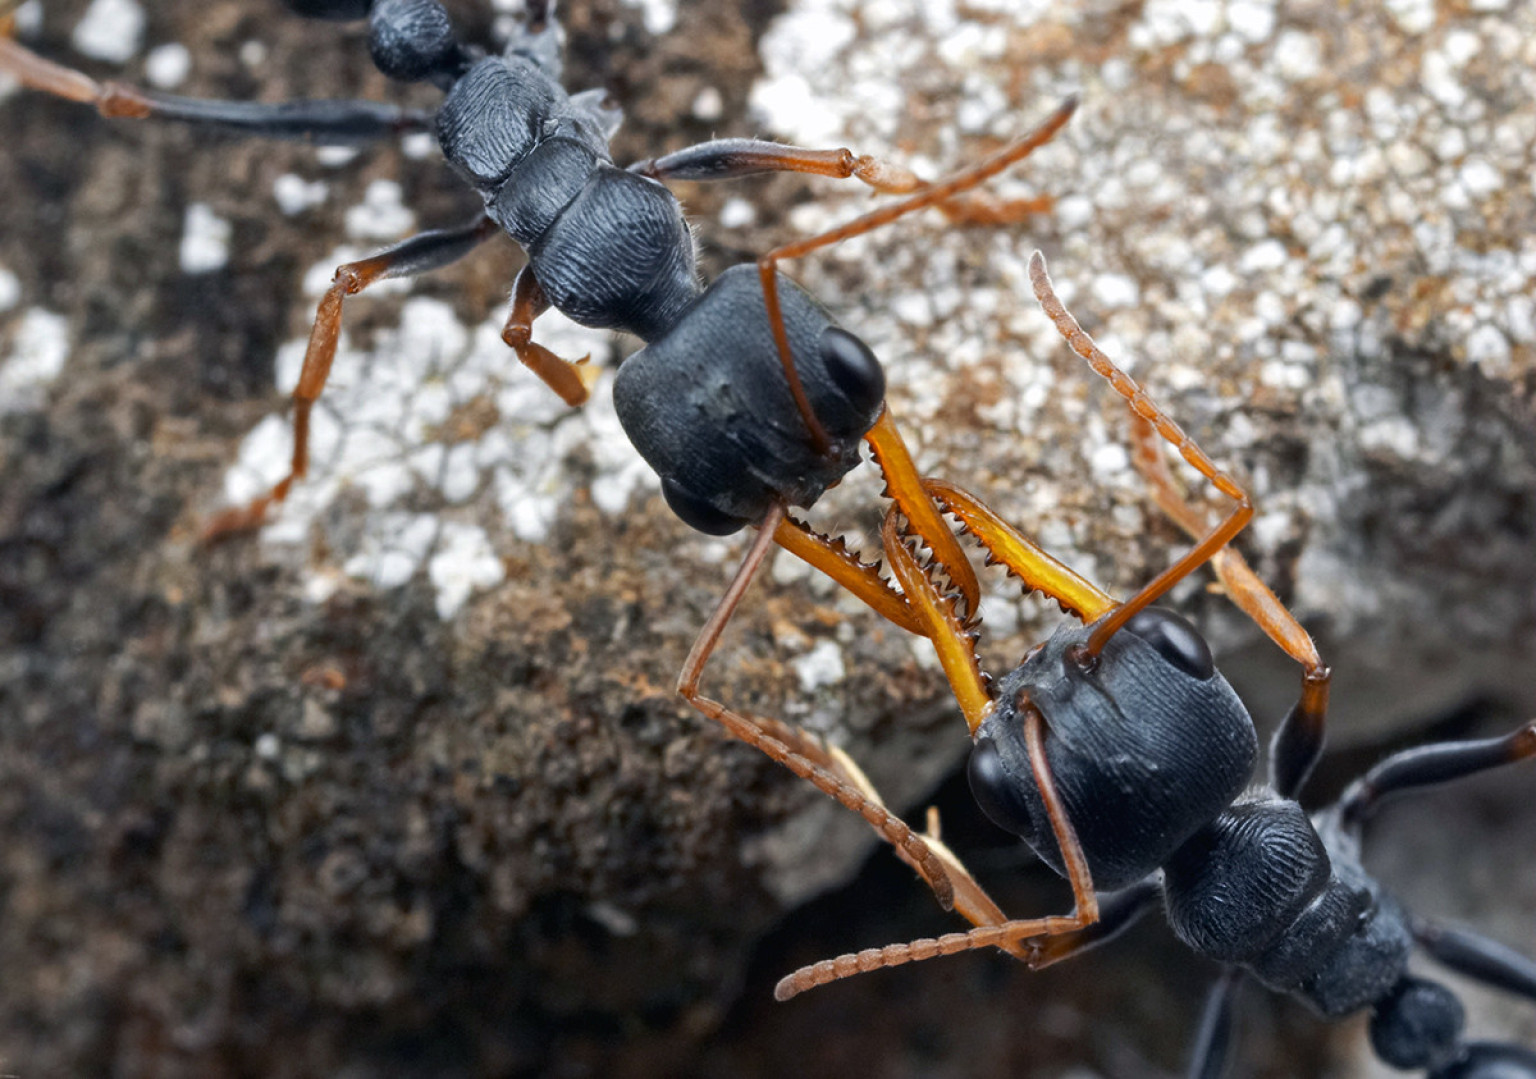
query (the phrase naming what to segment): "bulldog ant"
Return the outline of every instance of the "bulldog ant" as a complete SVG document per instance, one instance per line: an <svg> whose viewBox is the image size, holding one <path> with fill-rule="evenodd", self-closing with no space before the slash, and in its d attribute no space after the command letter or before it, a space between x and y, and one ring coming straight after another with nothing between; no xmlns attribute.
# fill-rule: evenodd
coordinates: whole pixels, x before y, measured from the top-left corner
<svg viewBox="0 0 1536 1079"><path fill-rule="evenodd" d="M0 34L0 69L26 86L94 106L105 116L172 120L240 135L350 143L433 129L447 162L483 196L485 211L463 227L421 233L366 259L340 266L321 300L294 396L294 447L289 472L264 496L215 516L204 532L208 540L256 528L307 470L310 416L336 356L344 300L379 281L443 268L501 232L523 245L529 260L515 280L503 338L523 363L573 407L586 401L596 373L584 360L563 360L532 340L533 321L552 306L585 326L627 331L647 343L623 363L614 384L615 408L630 440L660 476L664 498L685 524L721 536L755 524L759 532L735 578L696 639L677 684L693 707L864 816L922 872L942 901L983 917L996 913L967 891L956 897L941 845L921 840L887 810L851 761L789 725L742 715L699 693L701 673L728 619L775 541L805 559L902 627L924 633L924 623L905 598L843 547L787 517L788 506L810 506L860 461L860 440L870 445L895 507L925 541L973 610L980 588L963 551L941 518L884 403L884 375L871 350L778 271L778 263L876 229L925 208L937 208L953 222L994 225L1019 221L1051 207L1051 198L999 200L974 190L1052 139L1076 110L1069 98L1031 132L975 165L931 185L899 166L845 149L814 150L749 139L718 139L622 169L614 165L607 145L621 118L600 90L568 94L561 86L561 37L551 0L533 0L501 55L488 55L460 43L439 0L284 0L301 17L368 20L372 61L390 79L430 82L446 94L434 115L356 101L300 101L273 105L183 98L97 80L44 59ZM663 182L723 180L776 171L858 179L876 192L906 196L834 229L782 245L702 286L695 270L693 241L679 203Z"/></svg>
<svg viewBox="0 0 1536 1079"><path fill-rule="evenodd" d="M1536 721L1502 738L1429 745L1394 754L1357 779L1338 801L1310 817L1296 801L1323 748L1330 673L1299 623L1228 544L1253 515L1252 501L1084 332L1056 296L1038 252L1029 267L1036 296L1062 336L1131 406L1137 463L1161 508L1198 543L1126 602L1117 603L1006 525L974 496L947 482L923 478L922 490L1008 571L1082 621L1064 626L994 684L978 667L974 593L961 586L942 590L910 549L912 538L937 549L927 521L899 522L900 506L888 510L882 530L884 553L902 588L901 613L931 639L975 741L967 770L973 795L990 820L1022 838L1072 887L1076 907L1070 915L1008 920L934 835L914 836L899 852L914 863L919 845L933 845L950 881L936 890L976 926L970 931L867 950L801 968L778 982L778 1000L851 975L988 946L1002 947L1038 970L1110 941L1160 901L1178 939L1226 968L1209 997L1187 1074L1216 1079L1224 1072L1233 990L1242 975L1297 998L1329 1021L1369 1009L1371 1046L1385 1063L1440 1079L1536 1079L1536 1054L1520 1046L1463 1040L1463 1007L1450 989L1406 971L1414 944L1449 968L1478 981L1536 1000L1536 962L1487 939L1409 914L1361 865L1361 827L1387 798L1536 756ZM1302 693L1274 736L1265 784L1249 787L1259 745L1250 715L1215 666L1208 644L1188 621L1152 602L1208 561L1233 601L1302 667ZM1213 528L1176 486L1157 439L1162 438L1236 506Z"/></svg>
<svg viewBox="0 0 1536 1079"><path fill-rule="evenodd" d="M873 229L924 207L937 207L955 222L1001 225L1049 208L1051 198L999 200L971 191L1054 136L1073 111L1069 101L1036 131L943 183L927 184L903 167L846 149L814 150L749 139L719 139L619 169L607 145L622 117L600 89L569 94L560 86L562 36L550 0L532 0L502 53L489 55L459 41L440 0L284 0L294 13L314 19L368 19L370 55L381 72L400 82L430 82L446 95L434 114L361 101L297 101L278 104L188 99L97 80L42 58L0 34L0 71L29 87L95 106L104 116L171 120L235 134L353 144L409 131L433 130L448 164L483 196L485 210L465 226L421 233L362 260L340 266L319 305L294 396L294 447L289 471L265 496L217 515L206 527L207 539L256 528L308 468L310 418L336 356L344 301L379 281L441 269L503 232L522 245L529 258L513 284L511 310L501 336L518 357L571 407L585 403L597 373L586 360L563 360L533 340L533 323L552 306L586 327L632 332L650 346L626 363L615 391L622 421L642 452L662 473L666 499L689 525L725 535L761 518L771 500L807 505L857 463L857 439L870 424L884 387L843 415L823 415L853 365L866 364L847 339L837 339L822 370L801 353L819 348L818 336L829 323L777 269L778 263ZM766 172L792 172L860 180L876 192L909 196L839 228L775 248L756 261L757 300L751 294L749 270L727 273L705 288L698 279L692 237L678 201L664 182L732 179ZM772 347L794 415L787 419L761 396L777 392L771 375L752 383L748 362L731 360L736 347L756 348L739 330L758 304L767 315L755 325ZM693 408L717 409L712 421L740 435L734 442L672 447ZM767 445L726 413L758 414L756 427L781 455L773 478L745 480ZM674 454L705 453L714 463L682 482L657 461ZM711 404L701 397L706 370L726 379Z"/></svg>

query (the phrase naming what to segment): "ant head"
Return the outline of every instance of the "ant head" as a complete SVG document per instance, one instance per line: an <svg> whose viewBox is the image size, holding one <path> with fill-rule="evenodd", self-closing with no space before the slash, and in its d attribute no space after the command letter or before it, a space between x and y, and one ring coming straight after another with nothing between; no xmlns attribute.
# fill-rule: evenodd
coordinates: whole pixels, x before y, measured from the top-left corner
<svg viewBox="0 0 1536 1079"><path fill-rule="evenodd" d="M797 372L811 408L832 441L827 453L817 451L791 392L768 319L761 280L754 265L740 265L724 272L661 334L623 363L614 383L614 403L628 437L660 477L667 501L685 522L708 533L723 534L762 517L773 503L807 507L860 461L860 438L876 421L883 407L885 380L878 360L861 339L835 325L809 295L784 277L777 280L780 309Z"/></svg>
<svg viewBox="0 0 1536 1079"><path fill-rule="evenodd" d="M968 773L977 801L995 822L1025 839L1059 873L1063 867L1022 735L1025 706L1036 708L1044 720L1046 754L1054 782L1087 857L1096 889L1128 886L1154 870L1194 832L1217 816L1248 784L1257 755L1257 737L1247 711L1213 665L1203 638L1187 621L1168 611L1149 608L1111 638L1100 655L1085 663L1088 627L1068 624L998 683L997 706L979 730Z"/></svg>

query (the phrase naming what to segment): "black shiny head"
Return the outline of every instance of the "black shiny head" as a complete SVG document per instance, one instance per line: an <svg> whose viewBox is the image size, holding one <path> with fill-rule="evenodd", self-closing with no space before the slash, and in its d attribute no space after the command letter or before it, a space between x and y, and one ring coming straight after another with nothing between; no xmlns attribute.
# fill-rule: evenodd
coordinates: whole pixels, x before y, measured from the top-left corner
<svg viewBox="0 0 1536 1079"><path fill-rule="evenodd" d="M805 291L781 275L777 282L784 327L806 399L831 441L826 453L817 448L791 391L766 313L761 280L754 265L739 265L724 272L654 340L623 362L613 387L614 405L628 438L662 479L667 500L689 525L714 534L760 520L773 504L807 507L861 461L861 440L883 408L884 378L877 360L862 340L838 327Z"/></svg>
<svg viewBox="0 0 1536 1079"><path fill-rule="evenodd" d="M1198 634L1177 616L1151 609L1132 621L1139 631L1115 633L1093 664L1082 664L1089 628L1068 624L998 683L997 707L980 728L970 774L986 791L977 798L990 817L996 809L1004 827L1022 836L1050 866L1062 872L1060 853L1033 774L1023 732L1021 701L1028 700L1041 714L1050 773L1085 853L1097 889L1110 890L1134 883L1156 869L1196 831L1217 817L1248 784L1258 752L1257 737L1247 712L1226 681L1212 667ZM1031 826L1017 827L1026 816Z"/></svg>

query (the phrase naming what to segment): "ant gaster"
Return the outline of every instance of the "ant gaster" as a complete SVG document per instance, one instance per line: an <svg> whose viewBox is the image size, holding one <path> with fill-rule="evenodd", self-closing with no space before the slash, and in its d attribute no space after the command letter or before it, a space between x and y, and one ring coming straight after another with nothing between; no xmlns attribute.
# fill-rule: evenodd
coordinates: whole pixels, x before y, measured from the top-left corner
<svg viewBox="0 0 1536 1079"><path fill-rule="evenodd" d="M1077 616L993 685L978 668L973 598L940 589L908 548L910 532L932 545L922 527L901 526L893 508L883 526L884 551L926 636L931 638L975 740L967 769L973 794L988 818L1024 840L1072 886L1076 909L1069 915L1009 921L936 837L936 821L925 838L943 864L955 906L977 929L865 951L801 968L778 983L781 1000L838 978L986 946L1002 947L1039 969L1109 941L1160 901L1176 936L1195 951L1227 967L1207 1002L1188 1075L1216 1079L1224 1072L1233 989L1242 975L1297 998L1327 1020L1369 1009L1371 1044L1383 1062L1441 1079L1536 1079L1536 1054L1520 1046L1463 1040L1463 1007L1449 988L1407 972L1414 944L1446 966L1487 984L1536 1000L1536 962L1489 940L1409 914L1361 865L1360 829L1382 801L1391 796L1536 756L1536 721L1502 738L1430 745L1394 754L1356 781L1336 803L1309 817L1296 800L1322 751L1330 673L1299 623L1227 543L1253 515L1251 500L1097 346L1059 302L1038 252L1029 265L1036 296L1065 340L1131 404L1136 460L1161 508L1199 543L1128 601L1117 603L1012 530L972 496L949 483L925 478L923 489L1008 571ZM1206 561L1212 562L1228 596L1303 668L1301 695L1275 735L1265 784L1249 787L1259 745L1249 713L1216 668L1208 644L1185 618L1149 604ZM1213 528L1180 491L1159 448L1159 436L1237 506Z"/></svg>

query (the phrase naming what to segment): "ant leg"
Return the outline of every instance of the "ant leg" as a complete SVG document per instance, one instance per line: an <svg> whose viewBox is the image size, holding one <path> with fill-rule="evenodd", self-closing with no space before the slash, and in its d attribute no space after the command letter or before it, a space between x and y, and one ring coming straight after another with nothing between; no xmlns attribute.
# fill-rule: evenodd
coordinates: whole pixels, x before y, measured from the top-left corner
<svg viewBox="0 0 1536 1079"><path fill-rule="evenodd" d="M883 194L912 194L930 186L905 167L867 155L857 155L851 149L815 150L762 140L742 139L717 139L688 147L657 159L645 160L629 166L629 171L663 182L678 180L700 182L727 180L773 172L789 172L843 179L854 178ZM992 225L1016 224L1051 209L1055 200L1049 196L1026 199L1000 199L977 191L948 197L935 205L955 224Z"/></svg>
<svg viewBox="0 0 1536 1079"><path fill-rule="evenodd" d="M1536 961L1503 945L1476 934L1428 920L1414 918L1410 927L1416 942L1437 961L1455 971L1490 986L1536 1001Z"/></svg>
<svg viewBox="0 0 1536 1079"><path fill-rule="evenodd" d="M381 280L421 274L453 263L501 230L484 214L464 228L423 232L368 258L339 266L318 307L299 379L292 395L294 407L294 448L289 473L266 494L243 507L230 508L215 515L202 532L205 543L259 527L269 507L285 499L294 481L307 474L309 421L313 406L322 393L337 351L344 299Z"/></svg>
<svg viewBox="0 0 1536 1079"><path fill-rule="evenodd" d="M1344 828L1355 830L1373 815L1383 801L1394 795L1451 781L1536 756L1536 719L1503 737L1420 746L1391 755L1352 783L1336 804Z"/></svg>
<svg viewBox="0 0 1536 1079"><path fill-rule="evenodd" d="M1040 970L1108 943L1120 936L1156 905L1161 895L1161 886L1155 877L1148 877L1132 886L1100 896L1099 921L1079 930L1028 942L1027 963L1032 970Z"/></svg>
<svg viewBox="0 0 1536 1079"><path fill-rule="evenodd" d="M598 376L597 368L589 364L590 354L574 362L565 360L532 341L532 322L552 306L529 266L525 264L514 282L512 308L501 334L505 343L514 349L521 362L535 373L570 406L577 407L585 403Z"/></svg>
<svg viewBox="0 0 1536 1079"><path fill-rule="evenodd" d="M774 542L832 578L890 622L920 637L930 633L909 605L907 599L892 588L877 566L860 561L840 539L832 540L786 514L774 530ZM1004 915L954 853L940 840L937 811L930 807L927 828L922 838L944 865L954 892L954 909L974 925L993 925L1005 921ZM872 801L884 804L863 773L840 749L826 747L806 733L765 717L756 720L782 741L827 770L844 777ZM900 847L895 848L898 855L927 879L923 869ZM1026 958L1022 946L1014 942L1003 945L1020 959ZM836 761L836 765L820 758L822 753Z"/></svg>
<svg viewBox="0 0 1536 1079"><path fill-rule="evenodd" d="M833 229L776 248L757 259L769 321L786 378L804 422L811 433L812 445L821 453L826 453L831 444L826 432L812 410L796 370L782 316L777 287L777 261L796 258L837 242L878 229L918 210L944 203L973 189L1024 158L1051 139L1064 126L1076 108L1076 98L1069 98L1040 126L991 157L944 180L922 188L916 193Z"/></svg>
<svg viewBox="0 0 1536 1079"><path fill-rule="evenodd" d="M1127 401L1133 412L1151 423L1159 435L1177 448L1182 458L1237 504L1230 515L1209 532L1195 547L1132 597L1096 622L1085 647L1089 655L1097 656L1110 637L1135 614L1149 606L1195 569L1207 562L1247 525L1255 510L1247 491L1214 465L1204 451L1143 391L1137 382L1116 366L1068 312L1053 290L1042 253L1036 251L1030 259L1029 272L1037 299L1069 346L1076 352Z"/></svg>
<svg viewBox="0 0 1536 1079"><path fill-rule="evenodd" d="M959 520L964 528L986 549L987 564L1000 563L1029 590L1041 592L1055 600L1065 612L1087 622L1099 617L1115 606L1113 599L1040 548L1004 521L976 497L958 486L940 479L923 478L924 491L937 502L944 511Z"/></svg>
<svg viewBox="0 0 1536 1079"><path fill-rule="evenodd" d="M945 909L954 906L954 891L944 865L917 833L854 783L825 767L815 759L821 752L802 753L808 746L799 738L793 746L780 737L785 725L767 723L736 712L700 694L698 687L704 667L722 631L772 547L774 536L786 510L776 504L759 527L758 534L728 588L697 637L679 675L677 692L702 714L724 727L731 735L761 751L866 820L888 842L914 863Z"/></svg>
<svg viewBox="0 0 1536 1079"><path fill-rule="evenodd" d="M985 947L1005 947L1008 943L1076 931L1098 920L1099 911L1086 862L1048 770L1044 765L1044 724L1038 710L1026 702L1024 727L1029 756L1063 856L1077 907L1072 915L1023 920L1011 920L958 933L861 951L804 967L781 979L775 988L775 999L785 1001L811 988L857 974Z"/></svg>
<svg viewBox="0 0 1536 1079"><path fill-rule="evenodd" d="M1186 1079L1221 1079L1225 1076L1232 1036L1234 995L1242 974L1236 967L1227 967L1210 988L1203 1006Z"/></svg>
<svg viewBox="0 0 1536 1079"><path fill-rule="evenodd" d="M352 145L431 128L432 113L360 100L310 100L275 103L198 99L157 93L113 81L102 83L77 70L47 60L6 37L0 35L0 70L25 86L94 107L108 118L163 119L250 136Z"/></svg>
<svg viewBox="0 0 1536 1079"><path fill-rule="evenodd" d="M1212 557L1211 564L1230 599L1303 669L1301 694L1273 736L1270 757L1270 783L1283 798L1296 798L1319 759L1323 750L1331 671L1323 662L1310 636L1291 613L1235 550L1225 546ZM1189 502L1171 474L1151 422L1138 414L1132 414L1132 433L1135 465L1152 488L1155 503L1191 538L1197 540L1209 529L1203 514Z"/></svg>

